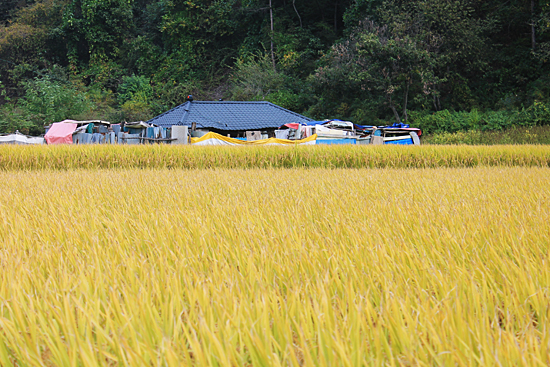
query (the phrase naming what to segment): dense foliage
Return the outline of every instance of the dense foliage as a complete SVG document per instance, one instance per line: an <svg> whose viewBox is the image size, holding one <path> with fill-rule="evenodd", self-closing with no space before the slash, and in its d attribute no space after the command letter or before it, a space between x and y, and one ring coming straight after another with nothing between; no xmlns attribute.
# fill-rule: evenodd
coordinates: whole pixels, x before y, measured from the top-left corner
<svg viewBox="0 0 550 367"><path fill-rule="evenodd" d="M520 144L525 145L527 144L550 145L550 126L540 126L527 128L515 127L499 131L485 131L477 130L459 131L454 133L446 132L432 134L424 138L423 143L432 145L436 144L443 145L516 145Z"/></svg>
<svg viewBox="0 0 550 367"><path fill-rule="evenodd" d="M550 87L550 0L483 1L479 0L318 0L311 2L291 0L31 0L23 1L5 0L0 7L0 132L20 131L39 134L44 124L65 118L99 118L113 121L144 120L183 102L186 95L193 94L197 100L267 100L317 119L342 118L365 124L412 122L430 133L453 132L470 129L499 130L514 126L549 125Z"/></svg>

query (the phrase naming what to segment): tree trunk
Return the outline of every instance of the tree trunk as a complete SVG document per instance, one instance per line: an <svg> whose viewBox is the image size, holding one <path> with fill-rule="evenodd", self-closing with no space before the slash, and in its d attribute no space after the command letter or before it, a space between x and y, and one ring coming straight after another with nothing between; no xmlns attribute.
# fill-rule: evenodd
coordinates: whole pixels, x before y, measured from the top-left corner
<svg viewBox="0 0 550 367"><path fill-rule="evenodd" d="M271 55L273 67L274 70L276 70L276 66L274 54L274 24L273 17L272 0L269 0L270 17L271 25Z"/></svg>
<svg viewBox="0 0 550 367"><path fill-rule="evenodd" d="M531 36L532 50L535 51L536 47L536 37L535 18L535 0L531 0Z"/></svg>
<svg viewBox="0 0 550 367"><path fill-rule="evenodd" d="M392 105L390 106L392 110L394 113L397 123L401 123L401 120L399 115L395 107L395 106Z"/></svg>
<svg viewBox="0 0 550 367"><path fill-rule="evenodd" d="M389 102L390 102L389 105L392 110L394 113L397 123L401 123L401 120L396 108L394 105L393 101L391 96L390 95Z"/></svg>
<svg viewBox="0 0 550 367"><path fill-rule="evenodd" d="M407 109L408 99L409 88L411 83L410 80L410 78L408 78L406 83L406 87L404 93L403 111L404 123L406 123L408 119Z"/></svg>
<svg viewBox="0 0 550 367"><path fill-rule="evenodd" d="M442 110L439 96L438 96L434 94L433 96L433 100L434 108L436 112Z"/></svg>
<svg viewBox="0 0 550 367"><path fill-rule="evenodd" d="M338 21L338 2L337 0L335 4L334 15L334 30L336 34L338 30L337 19Z"/></svg>
<svg viewBox="0 0 550 367"><path fill-rule="evenodd" d="M293 6L296 13L299 19L300 27L300 28L304 27L302 25L302 20L300 15L295 5L295 1L297 0L293 0Z"/></svg>

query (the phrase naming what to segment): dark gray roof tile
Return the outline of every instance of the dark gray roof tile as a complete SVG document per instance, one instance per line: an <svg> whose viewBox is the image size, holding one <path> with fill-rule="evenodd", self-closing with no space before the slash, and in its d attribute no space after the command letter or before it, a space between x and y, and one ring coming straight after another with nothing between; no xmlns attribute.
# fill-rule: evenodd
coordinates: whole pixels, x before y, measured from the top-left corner
<svg viewBox="0 0 550 367"><path fill-rule="evenodd" d="M148 123L152 123L160 126L167 127L174 125L183 125L190 126L195 121L198 128L224 130L258 130L270 128L276 128L286 123L303 122L313 121L311 119L268 102L247 102L225 101L189 101L148 121Z"/></svg>

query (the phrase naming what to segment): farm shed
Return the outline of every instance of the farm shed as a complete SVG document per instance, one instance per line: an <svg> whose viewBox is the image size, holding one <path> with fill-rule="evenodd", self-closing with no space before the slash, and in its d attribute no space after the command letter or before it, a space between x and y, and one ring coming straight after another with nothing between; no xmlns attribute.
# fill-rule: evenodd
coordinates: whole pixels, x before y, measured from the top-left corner
<svg viewBox="0 0 550 367"><path fill-rule="evenodd" d="M190 99L185 103L174 108L146 122L162 127L170 127L174 125L188 126L193 136L199 137L209 132L215 132L227 136L245 138L247 131L260 131L274 138L274 131L281 126L288 123L306 123L313 120L269 102L211 101L194 101ZM198 131L193 131L194 127Z"/></svg>

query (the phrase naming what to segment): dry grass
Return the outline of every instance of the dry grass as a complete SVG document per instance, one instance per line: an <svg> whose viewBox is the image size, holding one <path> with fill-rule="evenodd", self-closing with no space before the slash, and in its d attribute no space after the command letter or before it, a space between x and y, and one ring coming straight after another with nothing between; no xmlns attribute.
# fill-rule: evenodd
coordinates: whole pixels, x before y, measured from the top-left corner
<svg viewBox="0 0 550 367"><path fill-rule="evenodd" d="M111 169L146 168L162 169L245 168L430 168L447 167L454 168L488 166L513 166L550 167L550 146L410 146L352 146L254 147L204 147L159 145L125 146L92 145L70 146L0 146L0 171L27 170Z"/></svg>
<svg viewBox="0 0 550 367"><path fill-rule="evenodd" d="M50 172L0 172L0 365L39 366L149 365L154 366L263 366L458 365L547 366L550 362L549 315L550 176L548 168L476 168L468 169L396 170L301 170L89 170Z"/></svg>

